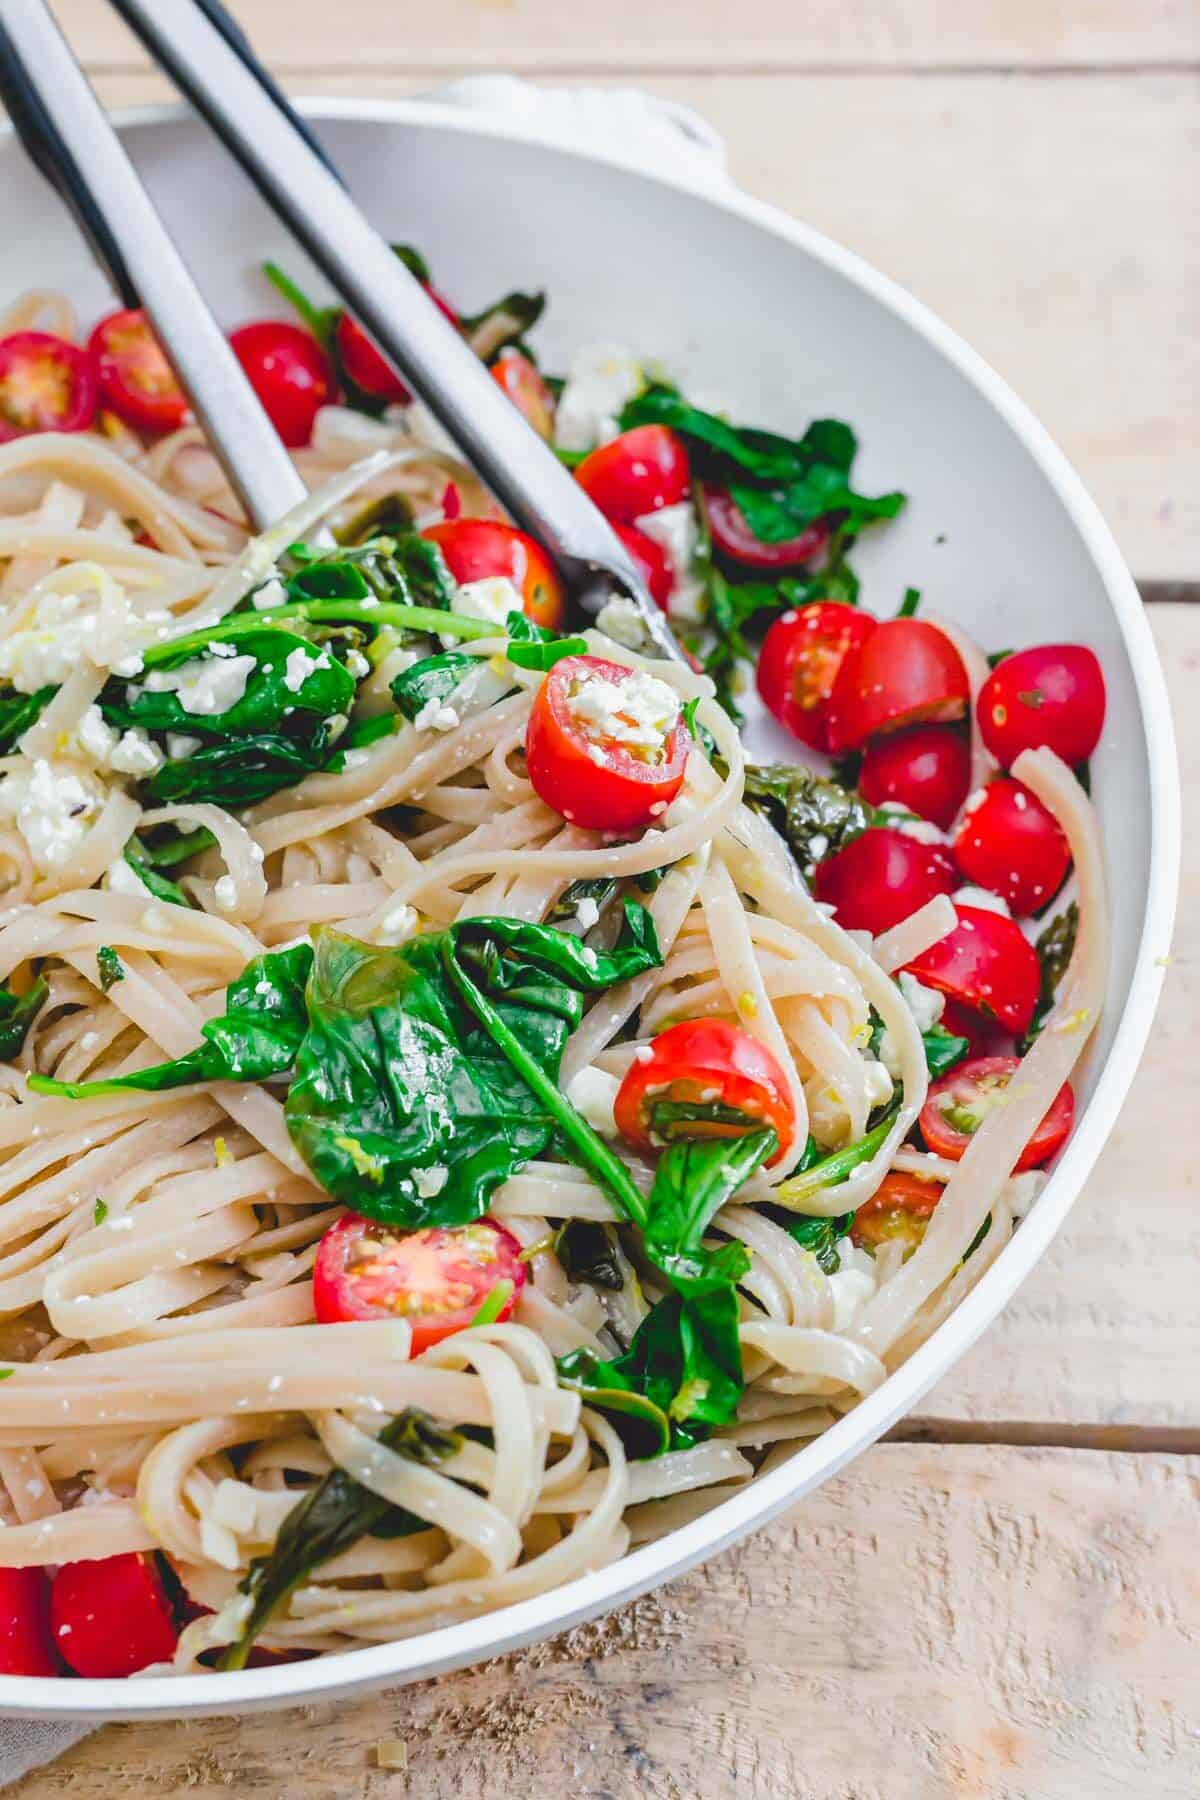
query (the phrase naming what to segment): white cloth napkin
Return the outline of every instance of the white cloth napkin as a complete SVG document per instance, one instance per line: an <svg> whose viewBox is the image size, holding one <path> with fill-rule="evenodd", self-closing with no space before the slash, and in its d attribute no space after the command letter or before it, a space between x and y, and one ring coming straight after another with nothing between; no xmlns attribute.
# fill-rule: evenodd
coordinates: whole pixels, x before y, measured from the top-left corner
<svg viewBox="0 0 1200 1800"><path fill-rule="evenodd" d="M724 141L702 117L681 105L632 89L548 88L505 74L471 76L440 87L421 97L478 111L502 114L532 123L549 138L609 152L618 144L626 158L666 172L703 174L715 187L726 182ZM0 1720L0 1787L7 1787L34 1768L51 1761L96 1727L79 1721L53 1722L12 1718Z"/></svg>

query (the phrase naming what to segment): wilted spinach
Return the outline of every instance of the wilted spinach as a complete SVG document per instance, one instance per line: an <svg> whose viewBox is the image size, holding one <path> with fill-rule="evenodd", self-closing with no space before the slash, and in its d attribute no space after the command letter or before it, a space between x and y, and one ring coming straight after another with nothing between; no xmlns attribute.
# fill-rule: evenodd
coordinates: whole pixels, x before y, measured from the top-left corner
<svg viewBox="0 0 1200 1800"><path fill-rule="evenodd" d="M1038 936L1035 946L1041 973L1039 996L1031 1024L1017 1044L1018 1054L1024 1055L1039 1035L1053 1006L1058 987L1068 967L1075 948L1079 922L1079 906L1073 900L1066 909L1052 920Z"/></svg>
<svg viewBox="0 0 1200 1800"><path fill-rule="evenodd" d="M39 974L25 993L20 995L14 993L7 982L0 983L0 1061L12 1062L20 1052L30 1029L47 996L48 983L44 975Z"/></svg>

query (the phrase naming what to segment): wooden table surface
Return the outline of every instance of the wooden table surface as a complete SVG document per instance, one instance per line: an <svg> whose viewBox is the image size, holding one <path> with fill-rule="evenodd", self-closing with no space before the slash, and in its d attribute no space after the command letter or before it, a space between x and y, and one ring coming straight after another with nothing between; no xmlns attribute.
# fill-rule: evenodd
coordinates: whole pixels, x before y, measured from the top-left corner
<svg viewBox="0 0 1200 1800"><path fill-rule="evenodd" d="M15 1790L22 1800L113 1800L139 1794L338 1800L520 1794L524 1799L783 1800L1110 1800L1200 1794L1200 1584L1195 1549L1200 1512L1200 1230L1194 1026L1200 989L1200 817L1191 798L1200 786L1200 338L1195 330L1200 289L1200 11L1193 0L759 0L731 14L724 0L610 0L602 8L544 0L443 0L424 8L377 0L234 0L258 45L295 92L403 94L466 71L504 68L549 81L636 83L700 108L727 136L737 178L858 250L928 300L1013 382L1064 445L1105 510L1143 587L1174 697L1188 813L1180 922L1165 1000L1145 1064L1098 1170L1053 1249L1001 1318L903 1429L766 1531L657 1594L529 1653L374 1698L250 1719L107 1728ZM58 11L108 102L161 98L166 90L101 0L58 0ZM375 1768L375 1744L404 1741L408 1775Z"/></svg>

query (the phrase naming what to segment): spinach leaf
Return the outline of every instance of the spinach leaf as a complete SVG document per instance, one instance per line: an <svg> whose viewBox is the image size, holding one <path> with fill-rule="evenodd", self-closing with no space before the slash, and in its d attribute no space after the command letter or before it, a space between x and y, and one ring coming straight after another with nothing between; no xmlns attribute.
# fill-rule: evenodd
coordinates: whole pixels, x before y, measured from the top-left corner
<svg viewBox="0 0 1200 1800"><path fill-rule="evenodd" d="M551 927L504 919L473 919L385 950L330 931L320 931L308 994L309 1025L285 1108L289 1129L301 1155L325 1189L362 1213L405 1227L465 1223L482 1215L496 1186L548 1147L558 1128L572 1134L615 1183L641 1200L625 1170L557 1091L558 1069L567 1038L582 1016L584 999L661 962L649 913L627 901L622 934L612 952L597 952Z"/></svg>
<svg viewBox="0 0 1200 1800"><path fill-rule="evenodd" d="M49 684L29 695L10 688L0 691L0 755L11 754L26 731L31 728L58 689Z"/></svg>
<svg viewBox="0 0 1200 1800"><path fill-rule="evenodd" d="M369 501L355 513L347 523L335 531L334 535L340 546L360 546L379 536L397 537L412 530L414 518L412 507L403 494L393 491Z"/></svg>
<svg viewBox="0 0 1200 1800"><path fill-rule="evenodd" d="M809 870L814 863L842 848L880 819L877 811L855 793L807 768L785 763L746 766L745 793L747 803L770 816L782 832L803 872Z"/></svg>
<svg viewBox="0 0 1200 1800"><path fill-rule="evenodd" d="M376 599L381 602L408 604L438 610L448 610L457 587L438 545L411 531L394 536L369 537L363 544L324 551L308 545L293 545L288 553L302 565L284 582L291 601Z"/></svg>
<svg viewBox="0 0 1200 1800"><path fill-rule="evenodd" d="M128 842L123 853L124 861L134 870L143 886L156 898L167 903L192 908L192 902L182 888L175 882L161 873L152 865L140 840L135 835Z"/></svg>
<svg viewBox="0 0 1200 1800"><path fill-rule="evenodd" d="M279 733L303 745L326 733L330 717L348 713L355 694L354 678L326 649L318 653L306 639L280 627L267 625L251 631L240 627L234 639L211 638L198 660L185 649L146 660L148 675L139 684L110 679L102 693L101 708L108 722L123 729L138 726L152 733L183 733L211 740ZM197 660L217 666L229 655L255 659L239 698L222 712L191 712L184 707L177 691L155 691L155 679Z"/></svg>
<svg viewBox="0 0 1200 1800"><path fill-rule="evenodd" d="M137 839L141 861L158 870L173 868L210 848L214 847L217 841L213 833L206 827L198 827L187 833L169 825Z"/></svg>
<svg viewBox="0 0 1200 1800"><path fill-rule="evenodd" d="M622 430L650 423L664 424L685 438L704 477L728 488L754 534L764 542L779 542L794 537L818 519L833 516L853 532L874 520L895 517L906 501L898 491L872 498L855 491L849 480L858 442L848 424L825 418L813 421L801 438L793 440L770 432L737 426L688 404L679 394L658 384L628 402L621 415Z"/></svg>
<svg viewBox="0 0 1200 1800"><path fill-rule="evenodd" d="M116 951L111 946L101 946L97 952L97 967L102 992L108 993L114 985L124 979L125 973L124 967Z"/></svg>
<svg viewBox="0 0 1200 1800"><path fill-rule="evenodd" d="M560 1384L579 1393L584 1405L605 1413L620 1436L631 1459L649 1458L668 1450L672 1439L672 1422L662 1408L632 1385L632 1377L614 1361L605 1361L589 1348L582 1347L557 1359L557 1373Z"/></svg>
<svg viewBox="0 0 1200 1800"><path fill-rule="evenodd" d="M1036 940L1035 947L1040 966L1041 980L1038 1000L1031 1024L1016 1046L1019 1055L1024 1055L1039 1035L1053 1006L1058 987L1069 965L1077 937L1079 920L1078 904L1073 900L1066 909L1049 923Z"/></svg>
<svg viewBox="0 0 1200 1800"><path fill-rule="evenodd" d="M0 1061L12 1062L23 1048L27 1034L47 996L48 983L44 975L39 974L24 995L13 994L7 981L0 983Z"/></svg>
<svg viewBox="0 0 1200 1800"><path fill-rule="evenodd" d="M506 627L510 638L504 654L515 666L544 673L566 656L586 654L587 650L586 640L580 637L563 636L538 625L519 612L513 611L508 614Z"/></svg>
<svg viewBox="0 0 1200 1800"><path fill-rule="evenodd" d="M922 1034L926 1063L930 1076L936 1079L961 1062L969 1051L970 1043L967 1038L955 1035L938 1023Z"/></svg>
<svg viewBox="0 0 1200 1800"><path fill-rule="evenodd" d="M470 347L484 361L489 363L505 348L521 341L542 315L546 302L545 292L527 293L512 290L474 315L459 315L459 325Z"/></svg>
<svg viewBox="0 0 1200 1800"><path fill-rule="evenodd" d="M480 666L478 658L462 651L449 651L422 659L397 675L391 683L391 692L398 710L410 721L414 720L429 703L447 703L468 672Z"/></svg>
<svg viewBox="0 0 1200 1800"><path fill-rule="evenodd" d="M602 912L618 892L620 884L617 879L608 877L581 878L570 883L547 913L547 923L576 919L580 903L589 899L595 902L598 912ZM637 883L645 892L644 877L637 877Z"/></svg>
<svg viewBox="0 0 1200 1800"><path fill-rule="evenodd" d="M32 1091L78 1098L124 1091L160 1091L211 1080L263 1081L288 1071L295 1060L306 1026L304 987L314 958L311 946L305 943L255 958L226 990L225 1012L201 1026L202 1046L171 1062L117 1077L83 1082L62 1082L39 1074L28 1077Z"/></svg>
<svg viewBox="0 0 1200 1800"><path fill-rule="evenodd" d="M168 760L145 785L148 795L164 803L206 802L220 805L229 810L243 809L299 781L324 766L328 735L303 745L279 734L261 734L207 745L186 759Z"/></svg>
<svg viewBox="0 0 1200 1800"><path fill-rule="evenodd" d="M838 1242L849 1232L855 1214L849 1212L832 1218L806 1215L790 1215L783 1209L767 1208L771 1215L801 1248L808 1250L815 1256L820 1267L827 1274L836 1273L840 1266Z"/></svg>
<svg viewBox="0 0 1200 1800"><path fill-rule="evenodd" d="M826 1187L837 1185L846 1180L855 1169L875 1155L891 1129L901 1100L898 1093L876 1124L859 1141L822 1157L801 1172L794 1173L775 1190L774 1202L792 1211L802 1211L805 1200Z"/></svg>
<svg viewBox="0 0 1200 1800"><path fill-rule="evenodd" d="M555 1235L553 1249L569 1280L577 1284L586 1284L612 1292L622 1292L624 1285L613 1230L602 1223L577 1219L565 1222Z"/></svg>
<svg viewBox="0 0 1200 1800"><path fill-rule="evenodd" d="M243 1668L255 1639L300 1584L318 1567L349 1549L364 1536L391 1537L409 1535L429 1528L427 1522L367 1489L339 1468L331 1471L286 1515L270 1554L253 1559L239 1590L251 1598L252 1608L237 1640L224 1651L219 1666L224 1670ZM419 1409L409 1408L390 1421L379 1434L379 1443L402 1457L430 1468L457 1455L464 1444L461 1433L444 1429Z"/></svg>

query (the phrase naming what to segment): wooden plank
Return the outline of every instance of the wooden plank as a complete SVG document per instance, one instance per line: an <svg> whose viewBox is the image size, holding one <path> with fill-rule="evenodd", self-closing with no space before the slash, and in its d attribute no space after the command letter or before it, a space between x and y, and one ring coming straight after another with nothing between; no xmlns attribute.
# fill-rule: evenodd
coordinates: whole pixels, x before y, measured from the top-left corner
<svg viewBox="0 0 1200 1800"><path fill-rule="evenodd" d="M1185 1800L1200 1787L1200 1715L1194 1663L1200 1592L1192 1556L1200 1457L884 1445L771 1528L684 1579L608 1618L521 1654L393 1693L276 1715L109 1728L15 1789L16 1800L111 1800L115 1793L343 1800L519 1794L527 1800L696 1800L1073 1800ZM373 1768L375 1744L403 1741L408 1775Z"/></svg>
<svg viewBox="0 0 1200 1800"><path fill-rule="evenodd" d="M1200 1263L1200 1221L1195 1204L1200 1180L1200 1140L1186 1113L1189 1093L1181 1072L1190 1067L1200 1006L1200 842L1195 828L1184 832L1181 897L1169 979L1149 1048L1113 1137L1061 1235L998 1320L920 1406L936 1434L942 1421L1032 1421L1200 1431L1200 1321L1195 1302L1195 1272ZM1200 607L1156 606L1150 614L1172 695L1185 799L1200 792L1200 725L1194 701L1200 670Z"/></svg>
<svg viewBox="0 0 1200 1800"><path fill-rule="evenodd" d="M644 85L705 112L733 145L733 171L747 189L808 220L917 292L984 354L1036 410L1083 474L1140 578L1162 582L1194 580L1200 571L1200 339L1189 327L1200 300L1200 145L1195 134L1196 84L1190 75L1062 77L668 77L646 74ZM390 95L415 90L432 78L313 72L293 76L296 90ZM109 103L128 103L167 91L155 77L120 74L99 83Z"/></svg>
<svg viewBox="0 0 1200 1800"><path fill-rule="evenodd" d="M709 70L825 68L1170 65L1200 56L1200 16L1186 0L1112 0L996 1L876 0L761 0L741 10L733 31L724 0L611 0L603 7L563 7L558 0L442 0L434 7L397 7L388 0L343 0L332 32L324 9L287 0L240 0L238 16L261 50L285 70L323 62L328 69L371 67L400 72L445 66L599 73L648 68ZM103 0L60 0L57 9L80 54L94 63L132 65L141 61L140 51Z"/></svg>

